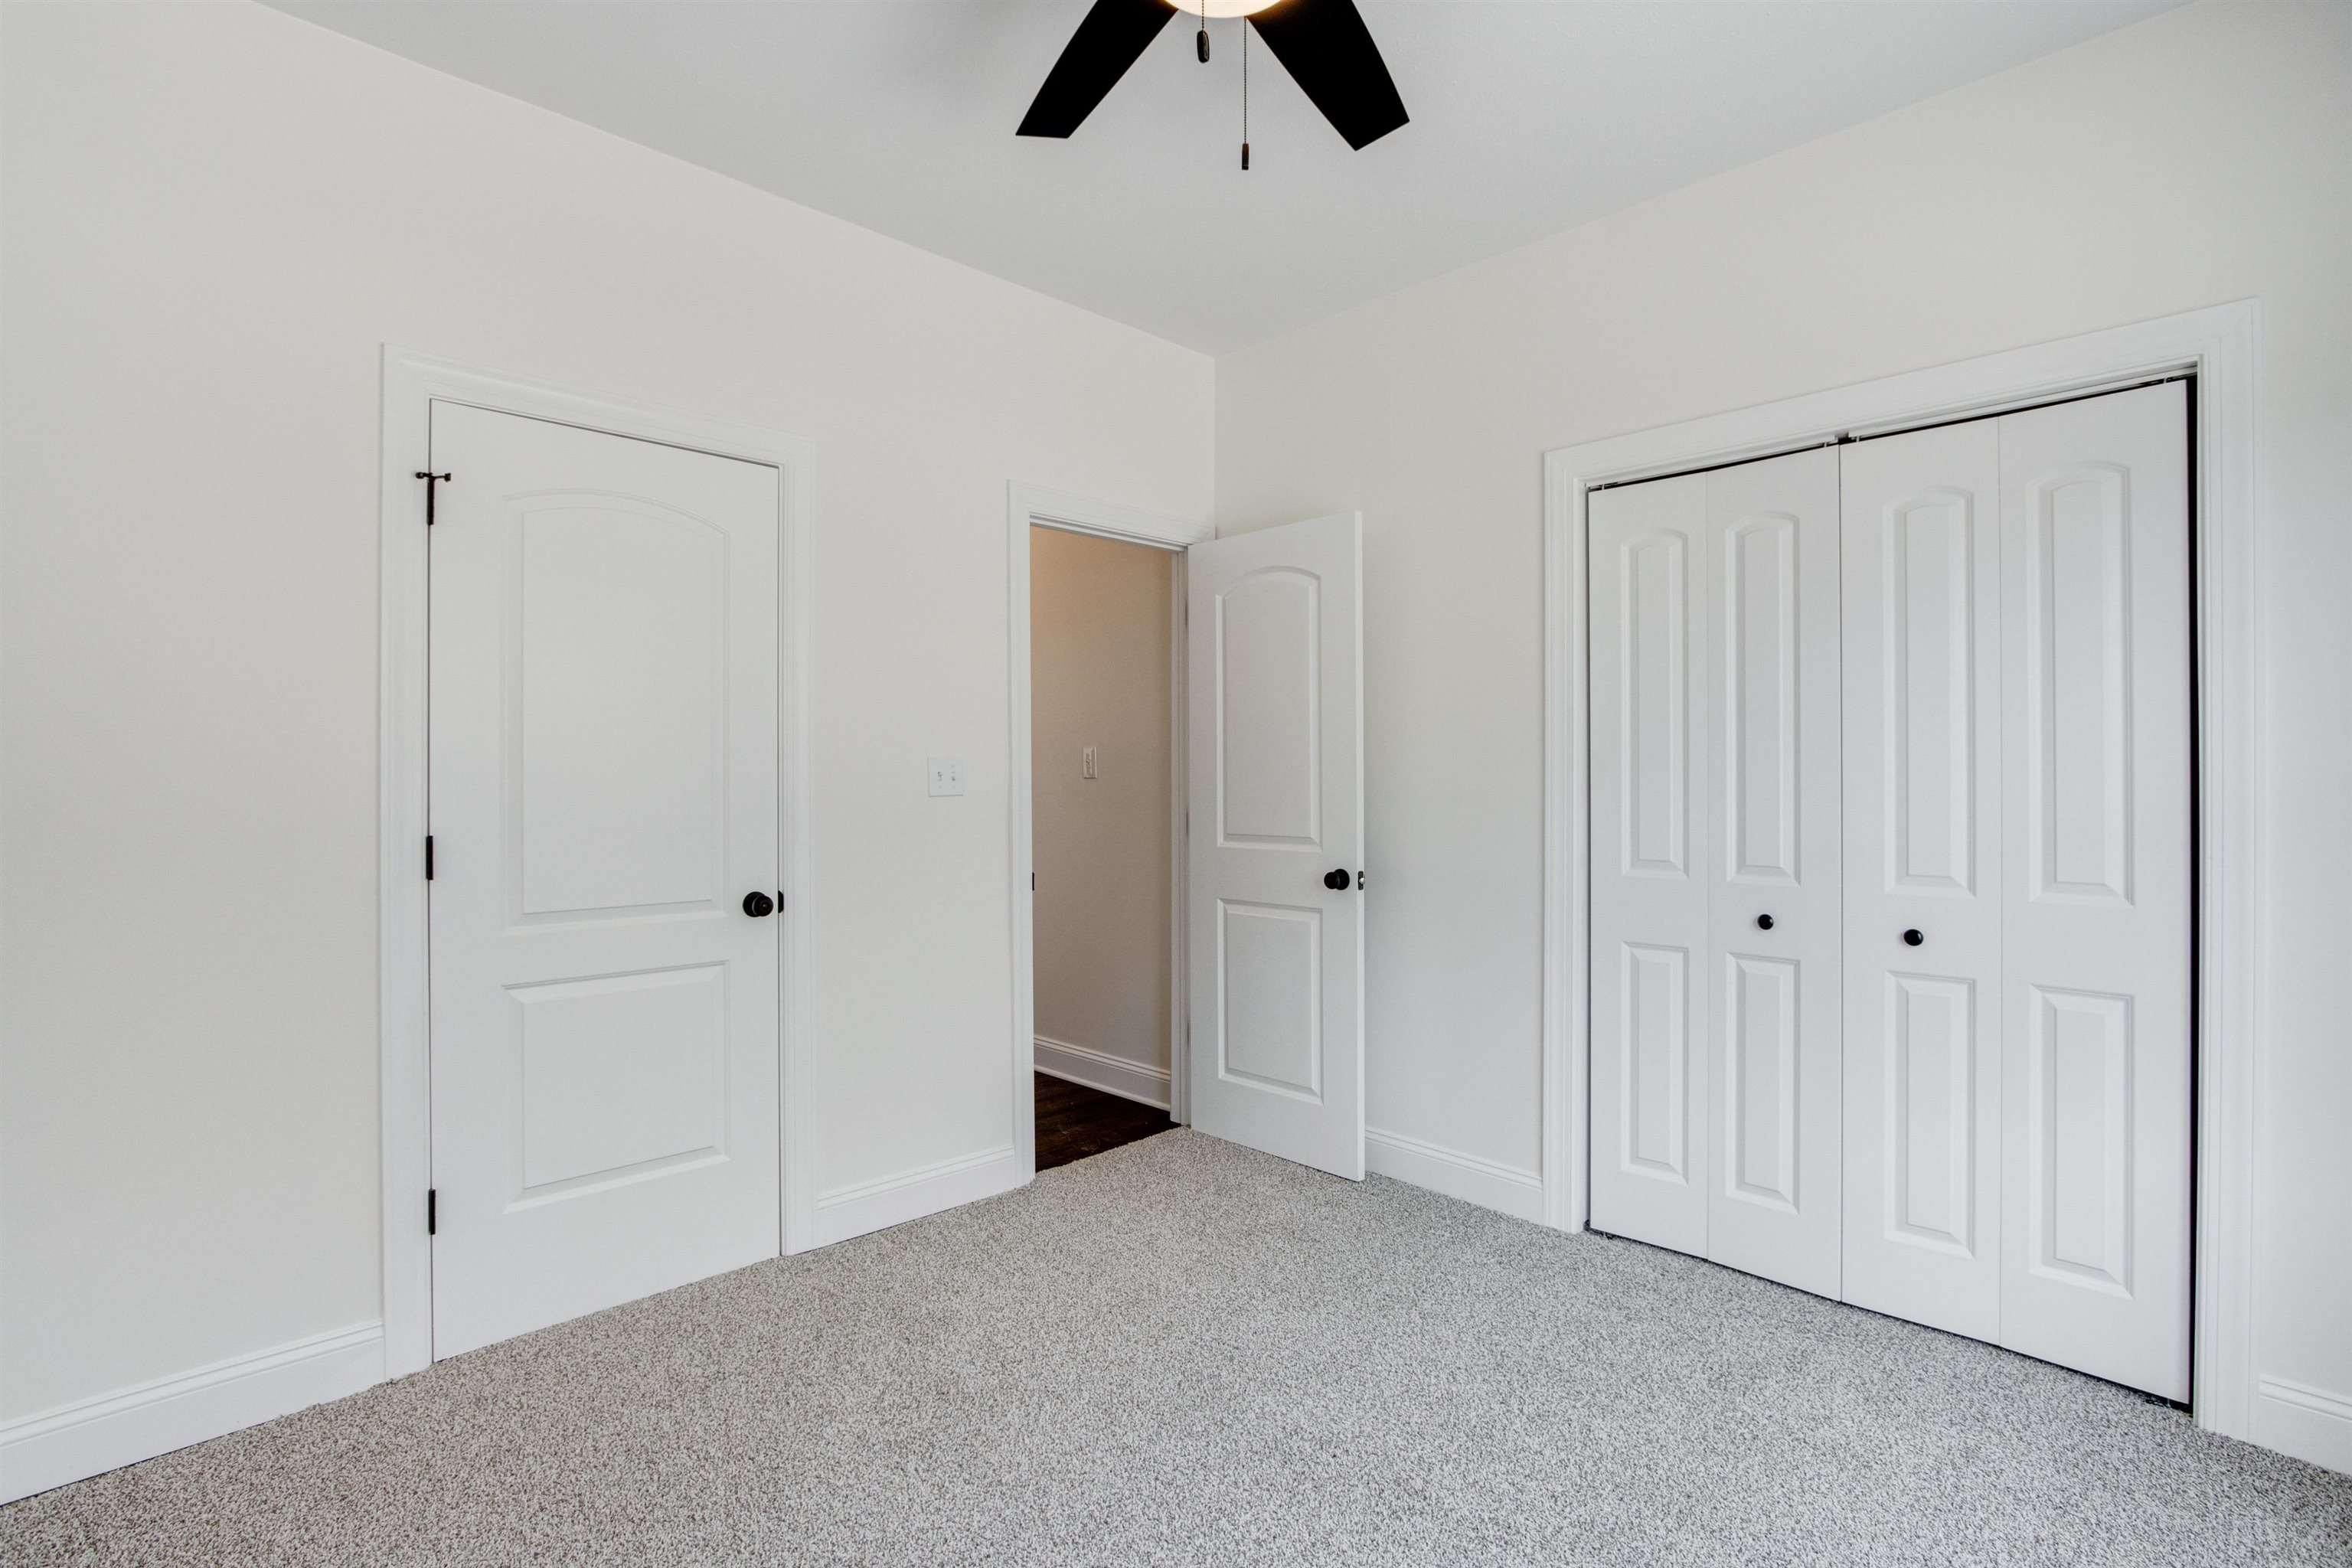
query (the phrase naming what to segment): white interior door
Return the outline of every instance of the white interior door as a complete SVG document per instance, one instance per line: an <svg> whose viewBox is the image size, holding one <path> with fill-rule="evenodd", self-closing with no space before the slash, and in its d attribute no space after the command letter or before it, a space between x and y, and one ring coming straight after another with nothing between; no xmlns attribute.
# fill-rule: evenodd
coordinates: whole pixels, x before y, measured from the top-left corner
<svg viewBox="0 0 2352 1568"><path fill-rule="evenodd" d="M1715 734L1710 795L1716 805L1708 892L1712 1035L1709 1123L1716 1175L1708 1184L1707 1258L1828 1297L1840 1293L1842 1206L1842 900L1838 452L1822 447L1706 473L1706 712Z"/></svg>
<svg viewBox="0 0 2352 1568"><path fill-rule="evenodd" d="M1996 1340L2000 1320L2000 633L1999 447L1996 422L1985 419L1854 443L1843 449L1845 891L1844 934L1845 1300L1965 1335Z"/></svg>
<svg viewBox="0 0 2352 1568"><path fill-rule="evenodd" d="M1597 1229L1702 1256L1707 1251L1710 974L1708 878L1716 816L1707 795L1717 728L1696 710L1705 700L1707 476L1695 474L1597 491L1589 499L1591 876L1591 1217Z"/></svg>
<svg viewBox="0 0 2352 1568"><path fill-rule="evenodd" d="M777 1085L779 921L747 910L747 894L774 899L779 884L779 477L772 468L438 401L432 414L432 465L446 473L431 536L431 1046L435 1355L447 1355L777 1254L780 1237Z"/></svg>
<svg viewBox="0 0 2352 1568"><path fill-rule="evenodd" d="M1364 1176L1361 519L1351 512L1204 542L1188 550L1190 1020L1191 1118L1198 1130L1354 1180Z"/></svg>
<svg viewBox="0 0 2352 1568"><path fill-rule="evenodd" d="M2008 416L1999 421L2002 558L2004 740L2001 1032L2003 1215L2000 1343L2179 1401L2189 1397L2192 927L2190 677L2186 388L2179 382Z"/></svg>

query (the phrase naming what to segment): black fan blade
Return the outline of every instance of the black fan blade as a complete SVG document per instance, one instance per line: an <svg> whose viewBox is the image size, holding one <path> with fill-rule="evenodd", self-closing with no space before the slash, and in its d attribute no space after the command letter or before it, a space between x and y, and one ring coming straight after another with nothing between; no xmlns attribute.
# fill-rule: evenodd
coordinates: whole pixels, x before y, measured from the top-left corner
<svg viewBox="0 0 2352 1568"><path fill-rule="evenodd" d="M1271 51L1352 149L1359 150L1408 122L1409 118L1386 66L1353 0L1283 0L1249 18Z"/></svg>
<svg viewBox="0 0 2352 1568"><path fill-rule="evenodd" d="M1019 135L1066 138L1074 132L1175 14L1166 0L1096 0L1052 69L1018 129Z"/></svg>

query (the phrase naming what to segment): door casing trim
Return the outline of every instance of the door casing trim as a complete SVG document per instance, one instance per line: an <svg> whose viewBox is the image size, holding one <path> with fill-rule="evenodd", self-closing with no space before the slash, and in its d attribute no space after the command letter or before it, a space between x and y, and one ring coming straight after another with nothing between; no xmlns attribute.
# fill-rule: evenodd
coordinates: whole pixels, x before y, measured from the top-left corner
<svg viewBox="0 0 2352 1568"><path fill-rule="evenodd" d="M814 851L809 733L811 664L810 566L814 490L814 444L790 434L571 388L385 346L383 357L379 784L379 944L383 1375L392 1379L429 1367L432 1358L432 1261L425 1218L430 1181L429 928L423 857L427 824L427 563L425 485L412 476L428 466L431 403L446 400L770 466L779 469L781 824L779 1070L782 1215L779 1250L793 1253L816 1245L812 1054L814 1025L813 886Z"/></svg>
<svg viewBox="0 0 2352 1568"><path fill-rule="evenodd" d="M2198 737L2198 973L2192 1301L2192 1412L2200 1426L2252 1440L2254 1416L2255 1164L2262 1041L2258 988L2268 730L2263 700L2264 637L2258 616L2259 519L2256 472L2258 303L2249 299L1549 451L1545 456L1545 763L1541 1119L1545 1223L1579 1231L1589 1218L1589 910L1586 501L1594 488L1783 453L1840 439L1981 416L2186 371L2197 377L2194 476Z"/></svg>
<svg viewBox="0 0 2352 1568"><path fill-rule="evenodd" d="M1185 550L1215 536L1208 523L1167 517L1015 481L1008 485L1009 800L1011 962L1010 1081L1016 1163L1022 1183L1034 1177L1034 998L1031 561L1030 529L1041 526L1166 550L1178 558L1171 578L1171 1116L1188 1122L1188 998L1185 812L1187 792Z"/></svg>

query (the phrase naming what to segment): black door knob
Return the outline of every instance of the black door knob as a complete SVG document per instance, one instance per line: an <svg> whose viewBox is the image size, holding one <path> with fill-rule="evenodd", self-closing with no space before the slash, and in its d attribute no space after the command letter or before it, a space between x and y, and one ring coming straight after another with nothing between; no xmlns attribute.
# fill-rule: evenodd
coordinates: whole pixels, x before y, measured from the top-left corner
<svg viewBox="0 0 2352 1568"><path fill-rule="evenodd" d="M1924 935L1918 929L1906 929L1902 935L1902 940L1906 945L1914 947L1921 945L1924 941Z"/></svg>
<svg viewBox="0 0 2352 1568"><path fill-rule="evenodd" d="M1769 931L1773 929L1775 923L1773 918L1769 913L1759 915L1756 923L1759 930Z"/></svg>
<svg viewBox="0 0 2352 1568"><path fill-rule="evenodd" d="M776 906L773 899L767 893L756 890L747 894L743 899L741 907L746 914L753 918L763 918L772 913Z"/></svg>
<svg viewBox="0 0 2352 1568"><path fill-rule="evenodd" d="M1323 880L1327 888L1335 890L1344 890L1349 887L1351 880L1350 873L1344 869L1335 869L1327 873Z"/></svg>

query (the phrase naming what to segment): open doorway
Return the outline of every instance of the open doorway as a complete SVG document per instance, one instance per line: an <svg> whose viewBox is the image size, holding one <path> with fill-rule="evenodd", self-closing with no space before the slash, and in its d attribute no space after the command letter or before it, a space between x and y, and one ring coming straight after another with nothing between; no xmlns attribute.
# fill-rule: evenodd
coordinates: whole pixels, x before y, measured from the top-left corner
<svg viewBox="0 0 2352 1568"><path fill-rule="evenodd" d="M1017 484L1010 488L1013 1105L1016 1155L1031 1170L1055 1163L1045 1141L1070 1108L1056 1089L1042 1120L1036 1072L1167 1114L1175 1122L1355 1181L1364 1176L1362 518L1349 511L1215 539L1207 528ZM1167 777L1160 805L1120 813L1115 839L1087 835L1116 804L1109 783ZM1165 712L1165 765L1124 772L1101 736L1136 723L1118 756L1154 754L1140 727ZM1127 1138L1087 1133L1075 1158L1160 1128L1155 1116ZM1145 847L1154 816L1166 835L1164 858ZM1165 909L1158 940L1137 934L1137 923ZM1137 1114L1087 1100L1091 1114ZM1138 575L1114 587L1120 562Z"/></svg>
<svg viewBox="0 0 2352 1568"><path fill-rule="evenodd" d="M1030 526L1031 749L1035 1164L1042 1172L1172 1128L1176 1003L1175 836L1177 794L1175 706L1180 556L1165 548L1044 526Z"/></svg>

